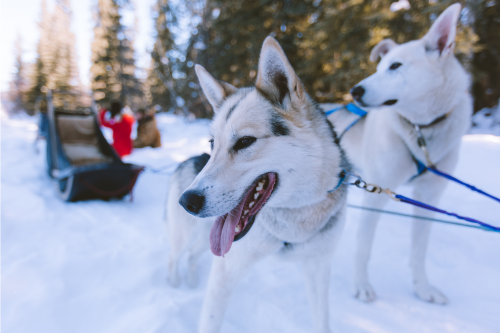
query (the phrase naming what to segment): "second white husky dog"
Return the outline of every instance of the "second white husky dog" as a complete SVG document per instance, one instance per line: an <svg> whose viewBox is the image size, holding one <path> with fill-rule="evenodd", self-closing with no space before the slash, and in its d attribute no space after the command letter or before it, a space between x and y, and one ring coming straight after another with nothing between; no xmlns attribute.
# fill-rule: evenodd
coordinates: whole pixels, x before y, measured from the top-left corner
<svg viewBox="0 0 500 333"><path fill-rule="evenodd" d="M215 256L210 275L200 321L200 332L218 332L231 294L243 274L258 260L272 254L297 261L302 268L312 309L315 332L329 332L328 307L328 295L331 258L344 226L347 186L338 186L342 170L348 170L349 166L339 145L334 131L323 112L308 95L276 40L268 36L262 48L255 87L238 89L231 85L214 79L203 67L196 65L196 71L203 90L214 109L215 115L212 124L212 154L206 165L182 196L179 202L187 211L198 217L218 216L210 231L210 247Z"/></svg>
<svg viewBox="0 0 500 333"><path fill-rule="evenodd" d="M418 145L415 125L419 126L426 141L431 161L441 170L451 173L457 162L461 138L471 125L472 101L468 93L469 83L468 76L453 54L457 20L462 6L455 4L445 10L422 39L399 45L391 40L382 40L372 51L370 58L373 62L382 57L376 73L362 81L350 91L358 104L364 107L379 107L380 109L369 112L367 116L343 136L341 143L354 166L359 168L364 179L368 182L393 189L407 181L414 187L413 198L435 206L445 188L447 181L427 171L413 178L417 174L416 159L426 164L426 157ZM415 294L423 300L441 304L447 303L447 298L428 282L425 266L425 259L431 223L415 219L413 226L411 261ZM375 294L368 280L367 267L375 231L380 214L366 211L362 215L358 237L358 245L355 262L355 296L361 300L370 301L375 300ZM388 196L366 193L362 205L380 209L386 204ZM340 129L352 121L352 115L345 111L334 113L328 118ZM434 214L417 207L414 214L429 217Z"/></svg>

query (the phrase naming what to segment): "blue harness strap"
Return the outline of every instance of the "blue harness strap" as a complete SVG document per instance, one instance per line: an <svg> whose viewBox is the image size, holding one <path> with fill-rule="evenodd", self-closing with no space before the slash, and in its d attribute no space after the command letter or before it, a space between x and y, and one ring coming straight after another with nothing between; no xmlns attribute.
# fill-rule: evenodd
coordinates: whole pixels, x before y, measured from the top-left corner
<svg viewBox="0 0 500 333"><path fill-rule="evenodd" d="M353 103L349 103L349 104L341 106L325 112L325 115L328 116L339 110L345 109L350 112L360 117L354 121L346 127L346 128L343 132L339 137L339 141L345 133L349 130L358 122L368 114L369 113L365 111L358 107L354 104Z"/></svg>
<svg viewBox="0 0 500 333"><path fill-rule="evenodd" d="M339 173L339 181L337 185L334 189L327 191L327 193L331 193L336 191L342 184L345 180L347 176L346 172L347 171L343 170Z"/></svg>
<svg viewBox="0 0 500 333"><path fill-rule="evenodd" d="M357 115L361 117L363 117L367 115L369 113L365 111L358 107L355 104L351 103L350 103L345 106L345 107L348 111Z"/></svg>
<svg viewBox="0 0 500 333"><path fill-rule="evenodd" d="M415 163L417 170L417 174L416 174L410 178L410 181L416 178L425 172L427 169L426 165L419 160L410 152L411 155Z"/></svg>
<svg viewBox="0 0 500 333"><path fill-rule="evenodd" d="M332 114L337 111L344 109L346 107L343 105L341 106L328 111L325 111L325 115L328 116Z"/></svg>
<svg viewBox="0 0 500 333"><path fill-rule="evenodd" d="M348 111L357 115L361 117L363 117L367 115L367 112L358 107L354 104L352 103L348 103L350 104L340 106L340 107L335 108L328 111L325 111L325 115L328 116L332 114L337 111L344 109L348 110Z"/></svg>

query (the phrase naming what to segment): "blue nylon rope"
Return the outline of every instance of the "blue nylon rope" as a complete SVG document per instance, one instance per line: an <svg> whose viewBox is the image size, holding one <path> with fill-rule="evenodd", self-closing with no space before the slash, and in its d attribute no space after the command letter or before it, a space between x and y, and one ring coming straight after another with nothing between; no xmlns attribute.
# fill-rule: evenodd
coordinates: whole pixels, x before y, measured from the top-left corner
<svg viewBox="0 0 500 333"><path fill-rule="evenodd" d="M452 212L449 212L413 199L408 198L399 194L392 193L394 194L394 198L402 202L416 206L425 209L457 218L463 220L473 223L478 224L482 227L491 231L500 232L500 227L496 227L491 225L469 217L462 216ZM339 175L339 181L337 185L334 189L326 192L330 193L336 191L343 183L346 179L348 174L354 175L350 173L343 170ZM367 190L366 187L361 187L356 183L349 183L349 185L354 185L360 188ZM358 180L363 180L359 176L355 176L359 179ZM365 209L365 206L360 208Z"/></svg>
<svg viewBox="0 0 500 333"><path fill-rule="evenodd" d="M478 224L485 228L498 232L500 231L500 227L496 227L472 218L461 216L455 213L446 211L415 200L406 197L398 194L394 197L402 202L406 203L425 209L455 217L459 219Z"/></svg>
<svg viewBox="0 0 500 333"><path fill-rule="evenodd" d="M473 191L477 192L486 196L500 203L500 199L481 190L472 185L466 183L450 175L436 169L437 168L431 167L427 167L427 169L437 175L445 178L449 180L453 181L466 187Z"/></svg>
<svg viewBox="0 0 500 333"><path fill-rule="evenodd" d="M481 190L474 186L470 184L464 182L442 171L436 169L435 167L427 166L420 161L418 159L414 158L418 171L416 175L411 178L414 179L425 171L428 170L436 175L440 176L449 180L453 181L470 189L471 190L486 196L500 203L500 198L494 196Z"/></svg>
<svg viewBox="0 0 500 333"><path fill-rule="evenodd" d="M464 223L460 223L444 220L426 217L424 216L406 214L398 212L379 209L349 204L347 206L350 208L352 208L370 211L378 212L386 214L400 216L417 219L428 220L428 221L441 223L460 226L472 228L490 232L496 232L500 233L500 231L496 231L480 226L472 225Z"/></svg>

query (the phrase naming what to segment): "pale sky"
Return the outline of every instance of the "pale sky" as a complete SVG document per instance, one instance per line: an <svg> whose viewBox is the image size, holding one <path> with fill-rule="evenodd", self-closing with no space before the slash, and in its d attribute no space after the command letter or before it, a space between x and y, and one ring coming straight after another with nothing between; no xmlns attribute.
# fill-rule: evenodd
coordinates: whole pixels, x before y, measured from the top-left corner
<svg viewBox="0 0 500 333"><path fill-rule="evenodd" d="M0 0L0 91L8 90L8 84L14 72L14 44L17 34L21 34L23 40L24 60L28 62L34 62L36 55L36 45L39 37L37 25L41 12L41 0ZM97 0L71 0L73 15L72 30L76 36L76 45L78 56L78 66L82 83L88 86L91 52L91 43L93 39L93 30L94 24L91 9ZM149 51L153 44L153 20L151 16L151 9L156 0L132 0L134 11L138 18L139 30L135 41L136 65L144 68L149 66ZM133 24L134 15L125 15L125 24ZM49 10L53 9L56 0L47 0Z"/></svg>

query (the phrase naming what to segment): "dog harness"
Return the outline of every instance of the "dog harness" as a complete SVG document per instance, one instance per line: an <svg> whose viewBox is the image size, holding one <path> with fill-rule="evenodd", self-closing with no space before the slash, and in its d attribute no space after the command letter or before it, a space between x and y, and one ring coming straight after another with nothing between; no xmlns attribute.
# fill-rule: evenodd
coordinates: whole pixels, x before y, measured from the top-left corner
<svg viewBox="0 0 500 333"><path fill-rule="evenodd" d="M430 167L434 168L435 166L431 159L427 149L426 141L421 131L422 128L428 128L437 124L446 119L451 114L453 110L437 118L430 123L425 125L420 125L411 123L408 119L400 115L400 117L414 128L417 135L417 141L418 145L424 153L426 159L427 165L422 162L415 157L411 152L411 150L407 147L410 154L416 165L417 169L417 174L410 179L410 181L414 179L424 173Z"/></svg>
<svg viewBox="0 0 500 333"><path fill-rule="evenodd" d="M332 114L337 111L344 109L358 116L360 117L346 127L343 133L339 136L339 140L341 139L343 135L357 123L367 115L369 113L354 105L356 104L350 103L349 104L341 106L331 110L325 112L325 115L328 116Z"/></svg>
<svg viewBox="0 0 500 333"><path fill-rule="evenodd" d="M427 165L431 166L435 165L430 160L426 145L426 142L420 130L421 129L430 127L436 125L446 119L451 114L453 110L437 118L430 123L425 125L414 124L404 117L400 115L401 118L409 124L416 130L418 138L418 143L419 147L423 150L427 160ZM339 137L339 142L344 134L369 113L363 110L354 104L350 103L324 112L327 117L337 111L344 109L360 117L354 121L350 124L347 127ZM409 179L412 180L424 173L428 169L426 165L415 157L408 148L409 152L413 159L417 169L417 174Z"/></svg>

